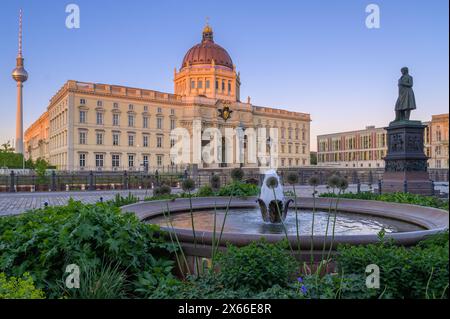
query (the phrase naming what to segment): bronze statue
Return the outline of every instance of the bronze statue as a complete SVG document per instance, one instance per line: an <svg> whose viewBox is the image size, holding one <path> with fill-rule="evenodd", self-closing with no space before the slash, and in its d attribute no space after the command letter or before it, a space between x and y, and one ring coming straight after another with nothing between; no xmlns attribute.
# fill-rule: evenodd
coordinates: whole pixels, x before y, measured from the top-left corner
<svg viewBox="0 0 450 319"><path fill-rule="evenodd" d="M411 110L416 109L415 96L412 88L413 84L413 77L409 75L409 71L407 67L403 67L401 70L402 75L398 82L399 92L399 96L397 100L395 108L396 116L395 121L409 120L410 116Z"/></svg>

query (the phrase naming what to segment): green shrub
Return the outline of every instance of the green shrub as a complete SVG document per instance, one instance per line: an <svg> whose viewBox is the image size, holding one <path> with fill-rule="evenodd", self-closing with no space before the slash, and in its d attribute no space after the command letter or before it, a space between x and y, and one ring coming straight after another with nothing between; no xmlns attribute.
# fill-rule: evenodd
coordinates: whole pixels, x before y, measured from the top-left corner
<svg viewBox="0 0 450 319"><path fill-rule="evenodd" d="M422 243L416 246L409 248L393 245L392 243L383 241L379 243L365 246L339 246L338 249L337 261L339 270L346 274L364 275L366 267L371 264L377 264L380 268L380 283L381 289L385 294L394 298L439 298L443 297L448 298L449 267L449 255L448 232L447 232Z"/></svg>
<svg viewBox="0 0 450 319"><path fill-rule="evenodd" d="M233 181L236 182L242 181L243 178L245 174L243 169L239 168L235 168L231 170L230 175Z"/></svg>
<svg viewBox="0 0 450 319"><path fill-rule="evenodd" d="M135 203L139 201L139 199L135 196L133 194L129 193L126 197L122 197L120 194L116 194L113 200L110 200L106 202L108 204L117 207L119 207Z"/></svg>
<svg viewBox="0 0 450 319"><path fill-rule="evenodd" d="M170 195L171 193L171 187L167 185L163 185L159 187L156 187L153 191L153 195L154 197Z"/></svg>
<svg viewBox="0 0 450 319"><path fill-rule="evenodd" d="M44 292L41 290L36 288L33 280L29 273L25 273L20 277L14 277L7 278L5 273L0 273L0 299L44 299L45 297Z"/></svg>
<svg viewBox="0 0 450 319"><path fill-rule="evenodd" d="M378 297L383 293L378 289L368 289L366 285L366 278L365 274L348 274L344 275L334 274L327 274L321 277L314 275L305 276L302 283L305 288L305 297L311 299L370 299Z"/></svg>
<svg viewBox="0 0 450 319"><path fill-rule="evenodd" d="M125 272L127 279L132 282L143 272L151 270L150 261L151 257L160 258L166 258L175 248L162 237L158 226L140 222L134 214L122 213L120 209L104 203L100 203L93 205L86 205L71 200L67 206L38 209L16 217L11 216L0 218L0 270L11 276L18 276L26 272L31 273L38 288L44 289L49 297L61 297L61 290L58 283L64 276L66 264L84 264L88 267L100 266L102 263L120 265L119 270Z"/></svg>
<svg viewBox="0 0 450 319"><path fill-rule="evenodd" d="M448 200L440 199L436 197L419 195L415 194L398 192L396 193L392 193L378 194L370 192L362 192L360 193L347 193L339 195L342 198L352 199L373 200L377 200L381 201L401 203L432 207L447 210L449 210L449 204ZM338 195L331 193L324 193L319 196L322 197L335 197Z"/></svg>
<svg viewBox="0 0 450 319"><path fill-rule="evenodd" d="M207 185L200 187L195 195L197 197L207 197L214 196L215 194L211 186Z"/></svg>
<svg viewBox="0 0 450 319"><path fill-rule="evenodd" d="M251 196L255 196L259 194L259 187L253 184L247 184L240 182L233 182L231 183L226 185L220 188L219 193L218 191L218 196L233 196L240 197Z"/></svg>
<svg viewBox="0 0 450 319"><path fill-rule="evenodd" d="M103 264L87 266L86 264L80 265L80 284L79 288L71 288L73 289L66 288L63 280L60 284L61 288L64 292L65 295L72 299L117 299L126 297L125 293L126 275L124 271L120 269L120 264L114 265L102 263Z"/></svg>
<svg viewBox="0 0 450 319"><path fill-rule="evenodd" d="M254 242L247 246L238 248L234 246L228 246L227 251L223 253L218 254L217 263L220 270L220 277L223 285L231 289L246 288L252 291L258 291L267 289L277 284L283 287L286 286L297 270L297 262L287 249L287 245L284 241L277 244L270 244L263 240Z"/></svg>

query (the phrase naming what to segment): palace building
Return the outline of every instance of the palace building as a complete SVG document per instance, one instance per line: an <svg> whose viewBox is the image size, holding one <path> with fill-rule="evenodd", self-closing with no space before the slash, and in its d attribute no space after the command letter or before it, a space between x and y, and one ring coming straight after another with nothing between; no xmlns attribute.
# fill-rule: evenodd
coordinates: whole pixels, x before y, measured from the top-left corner
<svg viewBox="0 0 450 319"><path fill-rule="evenodd" d="M192 133L194 121L201 124L202 129L216 128L225 136L225 128L239 128L243 130L263 128L275 128L278 136L276 148L278 154L277 167L295 167L309 165L310 159L310 115L274 108L252 105L249 97L246 102L241 101L240 92L241 79L231 58L225 49L215 43L212 28L208 25L203 30L202 41L187 51L179 69L174 71L174 94L144 89L105 84L81 82L70 80L52 97L46 111L25 131L24 146L26 158L44 158L61 170L129 170L150 169L173 165L170 151L175 142L171 137L170 132L176 128L184 128ZM244 135L243 140L243 163L218 163L202 164L198 167L258 167L260 162L249 161L247 157L248 150L251 146ZM202 140L201 145L207 145L208 141Z"/></svg>
<svg viewBox="0 0 450 319"><path fill-rule="evenodd" d="M317 136L318 158L318 165L341 167L370 168L384 167L384 158L387 152L386 131L384 128L376 128L373 126L369 126L362 130L321 135ZM449 113L445 114L433 115L431 121L423 122L426 126L424 134L424 149L428 158L428 168L449 168L448 146L449 136Z"/></svg>

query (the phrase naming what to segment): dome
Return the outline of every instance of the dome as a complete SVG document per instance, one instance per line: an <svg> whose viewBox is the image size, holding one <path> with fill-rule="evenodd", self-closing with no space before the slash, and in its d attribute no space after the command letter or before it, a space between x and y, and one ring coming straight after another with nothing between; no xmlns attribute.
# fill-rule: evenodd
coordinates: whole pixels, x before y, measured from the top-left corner
<svg viewBox="0 0 450 319"><path fill-rule="evenodd" d="M227 51L218 44L214 43L213 36L213 32L211 27L208 24L203 31L203 37L202 42L194 46L188 50L182 62L181 69L189 65L211 64L213 59L216 65L220 65L228 68L233 69L233 63L231 58Z"/></svg>

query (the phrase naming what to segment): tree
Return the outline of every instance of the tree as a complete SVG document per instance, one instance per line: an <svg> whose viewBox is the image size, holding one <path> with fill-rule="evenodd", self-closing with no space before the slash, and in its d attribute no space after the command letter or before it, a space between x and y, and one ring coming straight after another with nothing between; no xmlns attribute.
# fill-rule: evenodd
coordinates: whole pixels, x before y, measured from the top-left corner
<svg viewBox="0 0 450 319"><path fill-rule="evenodd" d="M317 153L315 152L310 152L310 164L313 165L317 165Z"/></svg>

